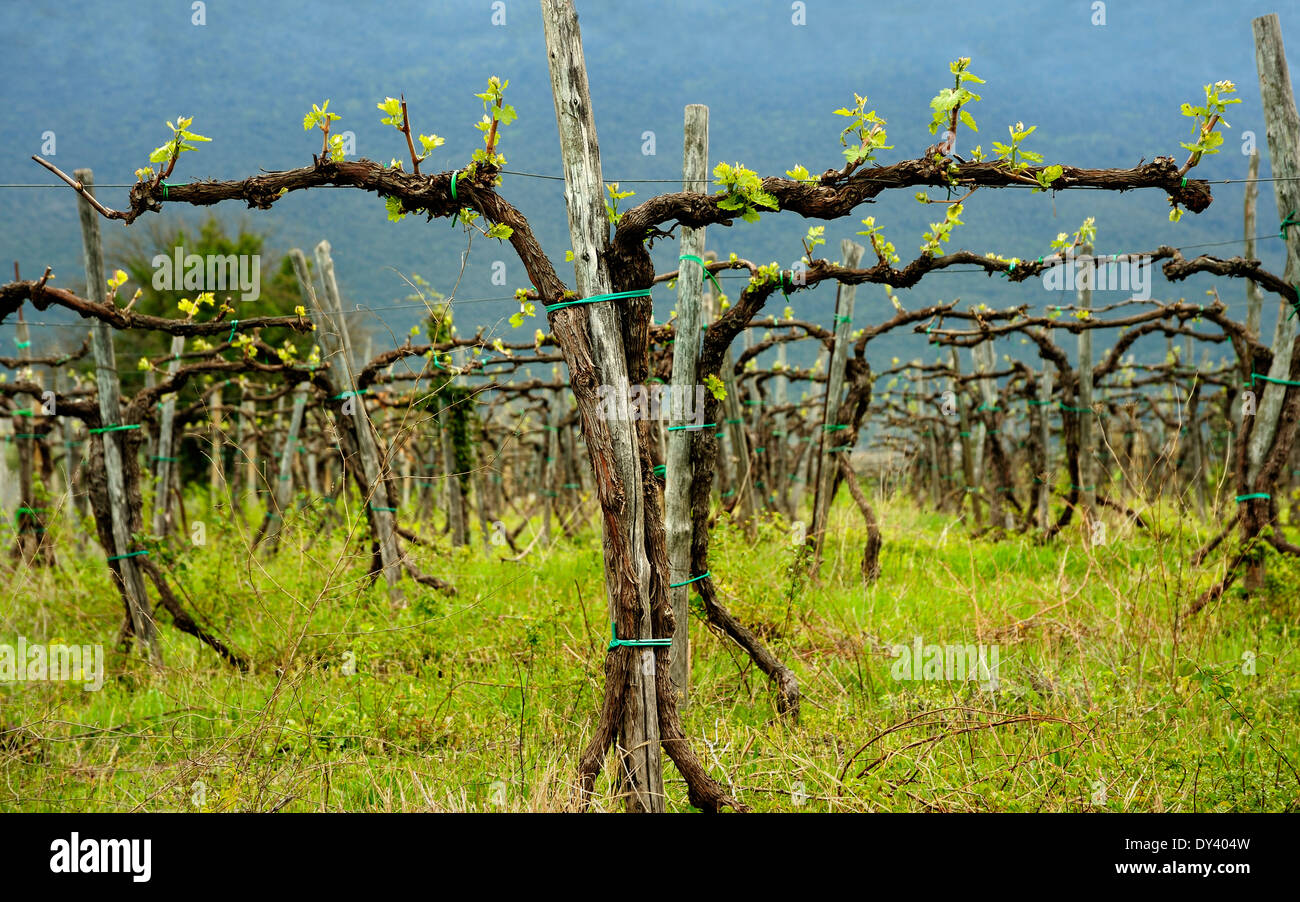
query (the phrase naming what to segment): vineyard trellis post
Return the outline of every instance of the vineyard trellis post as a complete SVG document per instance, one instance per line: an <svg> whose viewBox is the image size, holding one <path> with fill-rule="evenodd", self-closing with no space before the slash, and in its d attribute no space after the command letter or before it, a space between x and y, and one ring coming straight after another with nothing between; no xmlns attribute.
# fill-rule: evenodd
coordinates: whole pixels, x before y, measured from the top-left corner
<svg viewBox="0 0 1300 902"><path fill-rule="evenodd" d="M752 528L752 520L758 509L750 444L744 418L744 410L734 369L734 358L729 348L724 354L720 373L726 398L722 402L726 422L718 424L730 445L731 482L726 491L735 497L733 510L736 516L748 529ZM707 295L706 305L710 322L716 322L721 299L711 291Z"/></svg>
<svg viewBox="0 0 1300 902"><path fill-rule="evenodd" d="M1300 208L1300 116L1297 112L1278 16L1272 14L1252 20L1256 59L1278 215L1290 220ZM1246 470L1246 493L1267 495L1273 486L1256 484L1279 426L1283 402L1289 389L1284 385L1264 388L1258 402L1247 451ZM1273 358L1268 374L1269 379L1284 382L1289 379L1298 318L1288 315L1282 302L1272 347ZM1254 538L1267 520L1272 498L1249 498L1241 510L1240 527L1244 538ZM1286 255L1283 277L1286 284L1300 284L1300 226L1281 229ZM1256 558L1247 562L1246 585L1247 590L1263 585L1264 560ZM1251 385L1260 390L1251 376ZM1285 428L1295 430L1293 422Z"/></svg>
<svg viewBox="0 0 1300 902"><path fill-rule="evenodd" d="M997 456L992 450L992 446L999 441L998 432L988 427L983 417L976 417L977 436L976 443L977 449L982 449L985 442L989 443L991 453L986 455L977 450L980 485L989 484L990 526L995 529L1010 528L1004 515L1004 490L1010 487L999 485L1001 475L995 471ZM996 368L996 355L992 338L972 346L972 359L976 371L983 374L977 381L981 403L979 408L986 413L988 422L997 423L994 413L999 406L996 379L993 374Z"/></svg>
<svg viewBox="0 0 1300 902"><path fill-rule="evenodd" d="M963 498L969 498L974 521L977 525L981 519L981 506L975 464L970 418L968 413L966 396L961 379L961 374L959 348L955 345L950 348L950 366L949 389L954 395L959 428L959 441L961 456L961 470L964 484L958 497L958 510L964 506Z"/></svg>
<svg viewBox="0 0 1300 902"><path fill-rule="evenodd" d="M272 549L276 547L284 518L293 496L292 466L297 456L299 436L309 389L308 383L302 382L295 388L293 404L281 453L276 480L269 493L269 503L263 532Z"/></svg>
<svg viewBox="0 0 1300 902"><path fill-rule="evenodd" d="M354 432L366 487L362 500L368 519L373 525L382 571L390 601L395 606L406 603L400 583L401 568L395 533L396 519L389 507L384 475L367 409L358 387L352 359L352 347L335 275L329 241L323 240L315 247L315 256L323 287L324 299L317 298L313 290L307 294L323 320L318 335L326 359L339 368L340 379L334 381L335 386L346 385L342 392L351 403L352 415L342 413L335 423L339 429L349 428ZM303 253L298 250L293 262L301 284L308 287L312 284ZM340 493L346 490L346 464L340 476Z"/></svg>
<svg viewBox="0 0 1300 902"><path fill-rule="evenodd" d="M852 449L839 445L844 439L838 434L849 427L839 422L841 397L843 392L856 289L856 284L837 282L834 335L828 371L821 435L815 438L818 450L817 479L813 505L812 540L814 544L811 569L815 575L820 568L832 495L837 484L838 465L834 453L850 454ZM844 238L841 243L842 267L849 269L857 268L865 249L863 245Z"/></svg>
<svg viewBox="0 0 1300 902"><path fill-rule="evenodd" d="M636 428L629 411L627 362L616 303L606 300L584 304L591 359L579 362L566 346L572 383L580 407L599 498L603 512L603 564L610 620L622 640L651 640L650 580L652 575L645 544L645 504ZM576 294L582 300L610 293L612 284L606 261L609 233L596 131L580 32L572 0L541 0L552 92L561 145L567 214L573 250ZM650 647L617 647L607 655L606 679L623 685L607 686L599 738L588 746L583 758L592 758L611 725L606 719L616 717L621 759L619 775L628 810L660 812L665 808L654 648ZM589 394L598 385L612 391L613 415L592 418ZM569 323L571 307L551 315L551 325L572 332L582 319Z"/></svg>
<svg viewBox="0 0 1300 902"><path fill-rule="evenodd" d="M224 485L224 447L222 406L223 402L223 382L217 382L211 389L208 396L210 427L209 494L209 505L211 510L215 511Z"/></svg>
<svg viewBox="0 0 1300 902"><path fill-rule="evenodd" d="M690 491L694 470L690 450L692 435L689 429L677 428L668 430L665 476L665 515L672 604L675 618L675 630L670 648L670 676L682 709L689 699L689 608L692 525ZM704 414L696 403L697 365L700 346L704 275L696 278L695 270L702 267L706 230L682 226L680 254L670 393L670 410L683 418L673 426L686 427L685 412L690 411L698 417ZM708 106L693 104L684 107L683 191L697 191L708 179Z"/></svg>
<svg viewBox="0 0 1300 902"><path fill-rule="evenodd" d="M1039 438L1041 446L1042 471L1035 475L1036 499L1040 528L1046 533L1051 527L1049 504L1054 471L1051 441L1052 436L1051 402L1053 391L1053 368L1051 362L1044 358L1042 369L1038 382L1037 403ZM1053 332L1052 328L1045 328L1044 332L1047 342L1052 342Z"/></svg>
<svg viewBox="0 0 1300 902"><path fill-rule="evenodd" d="M27 424L20 433L15 427L14 443L18 456L18 513L13 522L17 532L15 547L24 563L30 563L39 556L49 559L53 553L46 545L46 501L34 492L33 473L41 440L37 431L40 411L37 405L38 398L26 395L15 396L15 402L20 404L27 400ZM25 319L20 319L15 327L19 361L30 360L30 332ZM19 278L18 265L15 261L15 281Z"/></svg>
<svg viewBox="0 0 1300 902"><path fill-rule="evenodd" d="M174 458L174 431L176 398L175 393L169 393L162 401L156 459L156 474L153 525L152 530L155 535L165 536L170 533L172 525L170 514L172 477ZM184 350L185 338L176 334L171 340L167 372L168 380L175 375L180 365L180 357Z"/></svg>
<svg viewBox="0 0 1300 902"><path fill-rule="evenodd" d="M146 592L143 575L132 557L141 551L133 547L129 521L129 509L124 477L122 457L124 446L121 427L133 424L121 424L121 402L112 329L103 319L96 318L91 325L92 349L95 362L96 383L102 433L103 453L114 546L116 570L126 605L131 633L153 665L159 666L163 664L153 611ZM107 304L106 280L98 215L85 196L78 196L78 208L82 235L88 300L98 304ZM88 169L78 169L74 173L87 195L94 196L93 172Z"/></svg>
<svg viewBox="0 0 1300 902"><path fill-rule="evenodd" d="M1081 329L1078 336L1078 403L1079 442L1078 461L1079 495L1082 512L1082 525L1087 529L1091 529L1091 521L1095 514L1098 471L1096 453L1096 438L1097 414L1092 410L1094 393L1093 376L1092 329ZM1091 244L1085 243L1079 248L1077 286L1077 304L1080 309L1090 311L1092 304L1092 274L1098 264Z"/></svg>
<svg viewBox="0 0 1300 902"><path fill-rule="evenodd" d="M467 544L466 516L463 501L455 443L454 427L455 413L449 405L439 411L438 416L440 443L442 454L441 466L446 492L447 516L453 547L461 547Z"/></svg>

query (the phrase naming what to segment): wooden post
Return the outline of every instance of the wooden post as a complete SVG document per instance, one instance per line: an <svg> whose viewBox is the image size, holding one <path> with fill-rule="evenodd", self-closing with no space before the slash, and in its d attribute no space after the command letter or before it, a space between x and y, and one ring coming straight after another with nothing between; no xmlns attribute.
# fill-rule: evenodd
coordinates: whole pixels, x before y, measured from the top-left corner
<svg viewBox="0 0 1300 902"><path fill-rule="evenodd" d="M980 500L973 448L972 432L966 395L959 377L961 376L960 357L957 346L952 346L950 350L950 363L953 375L949 381L950 389L955 395L955 403L959 421L959 435L961 450L961 462L964 485L962 498L969 498L975 523L979 523L982 517L982 506ZM962 507L963 501L959 500L958 509Z"/></svg>
<svg viewBox="0 0 1300 902"><path fill-rule="evenodd" d="M1083 526L1091 530L1091 520L1095 514L1097 469L1096 464L1096 441L1094 425L1096 417L1092 410L1093 390L1092 329L1082 329L1078 336L1078 360L1079 456L1079 489ZM1090 311L1092 304L1092 288L1096 264L1091 244L1083 244L1080 248L1080 257L1083 261L1077 268L1077 306Z"/></svg>
<svg viewBox="0 0 1300 902"><path fill-rule="evenodd" d="M636 633L623 639L651 639L649 588L651 573L645 546L644 501L635 426L630 417L626 360L618 314L611 301L586 304L593 367L599 383L613 388L614 415L604 421L609 433L608 451L614 471L605 476L613 483L601 488L605 581L611 622L636 622ZM609 234L598 145L580 33L572 0L542 0L541 4L553 97L562 151L568 219L574 255L577 295L583 299L612 291L605 258ZM614 649L613 654L636 651L626 672L620 729L621 775L629 810L660 812L665 809L654 650L646 646L638 649ZM618 610L624 602L636 606L630 613ZM611 490L619 495L619 503L612 503Z"/></svg>
<svg viewBox="0 0 1300 902"><path fill-rule="evenodd" d="M544 459L546 478L540 488L543 494L542 513L542 534L544 546L548 548L553 545L552 520L556 510L557 488L563 481L560 474L564 471L558 458L561 454L558 427L560 413L563 409L563 393L558 391L547 406L547 422L543 424L544 438Z"/></svg>
<svg viewBox="0 0 1300 902"><path fill-rule="evenodd" d="M276 482L269 494L266 535L272 549L276 546L285 515L293 496L292 467L296 452L309 386L308 382L302 382L295 388L293 406L280 458Z"/></svg>
<svg viewBox="0 0 1300 902"><path fill-rule="evenodd" d="M690 495L693 473L690 451L692 430L677 429L667 432L665 504L667 548L672 585L690 579L692 528ZM670 397L689 401L689 409L694 410L701 335L704 277L697 262L681 259L678 279L671 388ZM693 104L685 107L684 134L683 191L699 191L708 176L708 106ZM670 651L670 676L677 693L679 708L684 709L689 699L689 603L690 585L681 585L670 590L675 618L675 630ZM683 226L680 245L681 255L703 258L706 230ZM688 425L684 420L671 425Z"/></svg>
<svg viewBox="0 0 1300 902"><path fill-rule="evenodd" d="M788 379L784 374L787 367L787 342L778 342L776 352L776 368L779 374L772 379L774 402L778 412L773 417L774 430L772 434L775 440L770 448L772 472L781 512L789 519L795 519L790 497L792 457L787 429L788 419L783 409L788 403Z"/></svg>
<svg viewBox="0 0 1300 902"><path fill-rule="evenodd" d="M1257 147L1255 151L1250 157L1244 200L1244 258L1248 260L1255 259L1256 245L1258 182L1260 154ZM1246 325L1247 331L1259 336L1263 301L1262 292L1255 281L1248 279L1246 283L1247 305L1247 316Z"/></svg>
<svg viewBox="0 0 1300 902"><path fill-rule="evenodd" d="M812 567L814 573L820 568L825 531L828 520L838 463L832 454L847 453L831 450L843 445L849 431L839 419L856 289L856 285L837 283L837 291L833 346L831 352L821 434L816 439L819 455L811 537L815 543ZM841 244L842 265L847 268L857 268L865 247L845 238Z"/></svg>
<svg viewBox="0 0 1300 902"><path fill-rule="evenodd" d="M246 503L251 500L255 503L259 492L258 465L259 446L254 403L251 399L249 386L241 380L240 385L240 397L239 418L236 437L236 478L232 486L233 490L235 508L242 522ZM238 490L242 484L242 493Z"/></svg>
<svg viewBox="0 0 1300 902"><path fill-rule="evenodd" d="M1003 518L1004 487L997 485L999 474L993 472L995 458L991 454L986 462L983 453L984 442L988 440L997 441L997 435L990 436L983 417L977 417L974 431L977 450L977 481L980 486L988 484L990 491L989 505L990 511L990 526L996 529L1011 528ZM972 356L977 371L989 374L996 370L996 357L993 343L991 339L972 348ZM995 379L987 376L976 381L984 409L991 412L997 405L998 398ZM988 472L984 470L983 463L989 463Z"/></svg>
<svg viewBox="0 0 1300 902"><path fill-rule="evenodd" d="M156 459L153 528L154 535L165 536L170 533L172 525L170 512L174 449L175 393L170 393L163 398L162 403ZM178 335L172 337L167 373L169 379L175 375L180 365L180 357L184 350L185 338Z"/></svg>
<svg viewBox="0 0 1300 902"><path fill-rule="evenodd" d="M123 467L123 442L122 431L101 432L115 555L133 636L154 666L162 666L162 658L152 608L146 592L142 573L130 556L141 550L132 546L130 519ZM95 319L91 330L101 428L128 425L121 423L121 403L111 327L103 320ZM101 305L108 302L98 214L84 197L79 196L78 204L82 235L88 300ZM74 174L87 193L94 197L92 170L79 168Z"/></svg>
<svg viewBox="0 0 1300 902"><path fill-rule="evenodd" d="M734 370L733 357L729 348L723 355L720 372L726 396L721 406L726 421L718 424L719 430L726 434L732 454L731 484L728 490L736 493L737 497L734 509L738 519L749 525L758 508L751 465L751 452L747 431L744 424L744 411ZM718 300L710 290L707 296L708 317L711 323L720 312L714 309Z"/></svg>
<svg viewBox="0 0 1300 902"><path fill-rule="evenodd" d="M440 435L442 455L442 468L445 481L447 512L453 546L460 547L467 544L466 520L453 434L453 413L450 408L444 408L439 413Z"/></svg>
<svg viewBox="0 0 1300 902"><path fill-rule="evenodd" d="M363 397L355 393L357 389L350 342L328 241L321 241L314 251L324 290L325 300L318 298L312 286L305 257L299 249L290 252L300 284L314 308L322 316L317 331L324 357L337 377L332 380L335 386L354 393L346 400L352 401L353 415L341 414L336 419L336 428L354 430L366 485L362 503L366 505L379 549L382 571L391 603L395 606L404 605L405 599L400 585L401 565L396 539L394 514L387 509L388 503L378 451ZM339 492L346 491L346 471L341 474Z"/></svg>
<svg viewBox="0 0 1300 902"><path fill-rule="evenodd" d="M1050 527L1050 510L1049 505L1053 474L1051 446L1052 427L1051 401L1053 386L1053 371L1051 362L1044 359L1042 371L1038 384L1037 404L1039 416L1038 424L1040 441L1042 448L1043 472L1037 475L1037 507L1040 526L1044 531ZM1045 331L1048 342L1052 340L1052 329L1048 328Z"/></svg>
<svg viewBox="0 0 1300 902"><path fill-rule="evenodd" d="M26 404L29 414L23 427L15 427L14 444L17 452L19 469L18 498L19 513L13 521L18 532L16 546L24 562L29 563L33 561L45 542L45 525L48 519L44 499L38 499L33 490L33 474L38 444L34 436L39 419L38 397L20 395L15 397L16 404ZM30 334L26 320L20 319L16 325L16 336L20 360L30 360ZM14 262L15 280L19 278L18 263ZM0 445L0 455L5 452Z"/></svg>
<svg viewBox="0 0 1300 902"><path fill-rule="evenodd" d="M1256 56L1277 209L1281 216L1300 209L1300 116L1297 112L1277 14L1271 14L1252 20L1256 49ZM1248 485L1256 492L1254 484L1267 453L1272 446L1286 390L1284 386L1256 384L1257 411L1248 449ZM1278 323L1272 345L1273 359L1268 374L1272 379L1289 380L1294 341L1300 317L1289 316L1288 304L1280 302ZM1300 283L1300 226L1290 226L1285 233L1286 259L1283 281L1292 285Z"/></svg>
<svg viewBox="0 0 1300 902"><path fill-rule="evenodd" d="M928 473L931 506L937 510L940 506L942 497L941 474L939 464L938 441L936 435L937 430L933 424L926 429L926 448L929 460ZM916 382L916 389L918 397L917 408L918 413L928 409L930 398L927 381L924 375L918 375Z"/></svg>

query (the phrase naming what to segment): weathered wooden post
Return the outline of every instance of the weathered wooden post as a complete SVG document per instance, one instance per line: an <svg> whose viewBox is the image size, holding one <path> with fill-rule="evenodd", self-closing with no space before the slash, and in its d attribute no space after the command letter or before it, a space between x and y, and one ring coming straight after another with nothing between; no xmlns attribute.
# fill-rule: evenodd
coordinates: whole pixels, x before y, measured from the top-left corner
<svg viewBox="0 0 1300 902"><path fill-rule="evenodd" d="M1051 362L1044 358L1042 370L1038 383L1037 401L1039 438L1042 449L1043 472L1035 476L1037 489L1036 493L1039 524L1045 532L1050 526L1050 495L1053 478L1051 439L1052 435L1051 418L1051 402L1053 387L1053 371ZM1049 328L1044 330L1048 342L1052 340L1053 330Z"/></svg>
<svg viewBox="0 0 1300 902"><path fill-rule="evenodd" d="M250 396L251 392L247 383L242 378L239 382L240 397L239 414L235 444L236 466L236 477L232 484L233 504L242 521L246 502L250 500L256 502L259 489L258 468L258 437L255 419L255 406Z"/></svg>
<svg viewBox="0 0 1300 902"><path fill-rule="evenodd" d="M1095 515L1097 480L1095 420L1097 416L1093 411L1093 375L1092 330L1084 328L1078 334L1078 357L1079 475L1079 493L1084 529L1091 529L1091 521ZM1077 306L1083 310L1090 310L1092 305L1092 288L1096 267L1092 244L1084 244L1080 248L1081 264L1076 268Z"/></svg>
<svg viewBox="0 0 1300 902"><path fill-rule="evenodd" d="M165 536L170 533L172 525L170 513L173 464L177 462L174 452L175 393L169 393L162 400L161 414L156 456L154 510L152 530L156 536ZM180 365L180 357L184 350L185 339L182 335L172 336L167 373L169 379L175 375Z"/></svg>
<svg viewBox="0 0 1300 902"><path fill-rule="evenodd" d="M996 356L991 338L972 348L972 357L977 371L984 373L985 377L978 379L977 384L981 399L980 411L990 412L990 419L994 422L998 421L992 414L997 408L996 380L991 377L996 368ZM980 473L977 479L980 485L989 484L991 495L989 500L990 514L990 525L995 529L1010 528L1003 515L1004 490L1010 487L997 485L999 474L993 472L995 457L991 453L986 461L980 451L977 467ZM1000 439L987 428L983 418L976 418L977 436L976 444L981 450L985 440L995 442ZM985 462L988 466L985 473Z"/></svg>
<svg viewBox="0 0 1300 902"><path fill-rule="evenodd" d="M108 562L116 564L133 636L156 667L163 664L152 608L146 592L143 576L133 559L144 551L132 546L129 511L123 469L123 443L121 432L136 424L122 424L120 395L111 327L101 319L94 319L91 331L101 425L97 430L102 438L108 495L115 552ZM79 195L78 205L82 235L88 300L101 305L108 301L98 214L85 198ZM78 169L73 175L93 198L93 172L88 169Z"/></svg>
<svg viewBox="0 0 1300 902"><path fill-rule="evenodd" d="M302 382L294 390L294 401L280 458L276 481L268 495L269 501L264 532L270 547L276 548L285 513L288 509L293 496L292 466L294 461L309 387L308 383Z"/></svg>
<svg viewBox="0 0 1300 902"><path fill-rule="evenodd" d="M812 570L815 574L820 567L826 528L839 464L833 454L847 453L850 449L844 447L841 433L849 430L848 424L840 423L840 406L844 383L856 288L853 284L837 283L834 337L829 366L821 435L817 437L818 463L811 538L814 543ZM842 265L847 268L857 268L865 247L845 238L841 243Z"/></svg>
<svg viewBox="0 0 1300 902"><path fill-rule="evenodd" d="M1258 181L1260 154L1258 148L1249 157L1248 173L1244 198L1244 259L1255 259L1256 244ZM1246 330L1259 337L1263 300L1262 291L1254 280L1246 279L1247 311ZM1240 416L1239 405L1234 405L1236 409L1234 422L1239 424Z"/></svg>
<svg viewBox="0 0 1300 902"><path fill-rule="evenodd" d="M440 434L442 455L442 469L445 481L447 512L453 546L460 547L468 544L466 520L453 432L454 412L448 407L444 407L439 413Z"/></svg>
<svg viewBox="0 0 1300 902"><path fill-rule="evenodd" d="M635 424L631 420L625 350L615 302L599 301L586 304L592 363L598 383L611 391L612 413L602 424L609 436L600 436L613 465L612 473L596 475L603 509L604 565L611 623L630 622L619 607L631 603L636 634L617 638L636 641L651 640L650 566L645 546L643 492ZM555 110L560 137L566 188L565 197L574 256L577 295L585 299L610 293L611 281L604 257L610 238L598 145L580 33L572 0L542 0L541 4ZM632 661L622 669L625 681L619 730L621 753L620 772L628 809L658 812L665 809L654 648L628 648ZM613 648L610 654L624 653L624 648Z"/></svg>
<svg viewBox="0 0 1300 902"><path fill-rule="evenodd" d="M324 240L316 246L315 255L324 290L324 300L319 299L312 288L305 258L300 250L294 249L290 253L300 283L321 319L317 332L325 359L338 376L333 380L336 387L346 386L342 393L352 412L343 414L347 427L354 431L366 486L363 498L379 549L381 568L391 603L398 606L406 603L400 583L401 561L396 539L396 522L394 512L389 507L383 477L384 471L363 397L358 393L351 345L333 266L329 242ZM345 472L340 479L340 491L346 490ZM337 428L345 428L344 424L336 421Z"/></svg>
<svg viewBox="0 0 1300 902"><path fill-rule="evenodd" d="M64 450L63 459L63 474L73 509L76 513L79 521L86 515L86 493L78 490L75 481L81 455L76 449L83 443L77 439L73 419L69 417L60 417ZM54 372L54 383L56 392L61 395L66 391L69 379L64 367L57 367Z"/></svg>
<svg viewBox="0 0 1300 902"><path fill-rule="evenodd" d="M726 434L732 454L731 484L728 490L735 493L737 497L734 509L740 521L750 525L758 507L751 462L751 451L747 431L744 423L743 408L734 369L733 357L729 348L723 355L720 372L726 396L721 408L725 415L725 422L717 424L720 430ZM706 302L710 322L714 321L718 312L715 307L719 300L710 290Z"/></svg>
<svg viewBox="0 0 1300 902"><path fill-rule="evenodd" d="M34 470L38 448L37 427L41 410L37 405L41 398L18 394L14 402L29 405L21 409L27 416L26 425L20 429L15 427L14 442L18 457L19 472L18 487L18 504L14 525L18 532L16 546L24 562L30 563L43 551L47 518L44 499L38 497L34 490ZM30 360L30 332L25 319L19 318L16 328L18 356L22 361ZM15 261L15 280L19 279L19 266Z"/></svg>
<svg viewBox="0 0 1300 902"><path fill-rule="evenodd" d="M670 675L677 692L679 705L684 708L689 698L689 607L692 524L690 494L693 472L690 451L692 431L681 427L688 425L684 419L669 426L667 440L665 502L667 545L672 587L670 591L675 619L675 630L670 651ZM683 226L680 247L677 312L670 397L680 400L682 408L703 415L696 407L697 364L700 350L704 276L701 271L706 231ZM685 107L684 138L683 191L698 191L708 178L708 106L693 104Z"/></svg>
<svg viewBox="0 0 1300 902"><path fill-rule="evenodd" d="M950 364L952 376L948 381L949 389L954 395L954 401L958 415L962 473L964 482L963 497L970 500L975 523L978 524L982 518L982 507L980 498L972 436L971 420L967 407L967 399L961 380L960 356L957 347L953 345L950 349ZM963 502L959 501L958 508L962 507Z"/></svg>
<svg viewBox="0 0 1300 902"><path fill-rule="evenodd" d="M1277 13L1252 20L1261 95L1277 209L1290 224L1300 208L1300 115L1297 111ZM1290 389L1280 384L1261 385L1252 378L1252 385L1259 398L1246 458L1248 494L1266 496L1244 499L1240 524L1243 538L1253 538L1268 520L1270 485L1258 485L1257 480L1278 430L1283 400ZM1289 315L1282 303L1272 346L1273 358L1267 376L1280 383L1289 380L1297 326L1300 317ZM1286 284L1300 284L1300 226L1290 225L1282 228L1287 254L1283 277ZM1264 561L1259 559L1247 562L1246 590L1258 589L1264 582Z"/></svg>
<svg viewBox="0 0 1300 902"><path fill-rule="evenodd" d="M210 445L209 500L211 511L215 511L224 486L224 446L222 416L223 391L224 383L218 382L210 390L208 400L210 419Z"/></svg>

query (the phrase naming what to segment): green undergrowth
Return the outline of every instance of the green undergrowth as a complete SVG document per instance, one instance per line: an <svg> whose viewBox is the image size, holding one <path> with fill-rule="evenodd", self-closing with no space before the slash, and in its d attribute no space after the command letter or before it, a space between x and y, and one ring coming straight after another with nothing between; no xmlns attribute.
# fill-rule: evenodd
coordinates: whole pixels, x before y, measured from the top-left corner
<svg viewBox="0 0 1300 902"><path fill-rule="evenodd" d="M772 686L743 651L706 625L692 596L692 685L683 723L704 766L734 796L757 811L1142 811L1295 810L1300 796L1300 690L1295 643L1300 567L1270 551L1266 588L1249 596L1235 588L1191 618L1188 603L1223 576L1228 547L1193 569L1188 559L1212 534L1192 520L1161 510L1142 531L1112 520L1104 544L1088 544L1077 526L1046 545L1029 536L971 538L968 524L951 515L918 511L907 499L876 499L884 537L880 581L864 587L859 566L866 530L849 498L835 506L818 578L808 577L789 525L774 517L750 532L723 519L714 532L711 570L725 604L798 674L803 700L798 724L777 716ZM598 537L587 528L547 550L539 541L522 559L474 533L471 547L455 550L431 523L413 554L422 570L455 583L454 598L404 580L406 606L394 609L383 586L368 585L360 510L340 504L334 520L310 508L290 515L278 555L249 554L250 528L224 508L209 517L202 545L152 546L188 606L253 664L241 674L160 616L165 668L156 672L113 646L123 613L99 551L62 520L52 526L57 566L6 570L0 641L104 645L106 680L99 692L52 680L0 683L0 809L36 811L564 810L572 807L577 762L599 710L609 630ZM996 648L997 679L899 679L898 647L912 644ZM620 808L610 760L597 785L594 809ZM689 810L684 782L665 762L669 810ZM521 551L538 527L533 522L518 535Z"/></svg>

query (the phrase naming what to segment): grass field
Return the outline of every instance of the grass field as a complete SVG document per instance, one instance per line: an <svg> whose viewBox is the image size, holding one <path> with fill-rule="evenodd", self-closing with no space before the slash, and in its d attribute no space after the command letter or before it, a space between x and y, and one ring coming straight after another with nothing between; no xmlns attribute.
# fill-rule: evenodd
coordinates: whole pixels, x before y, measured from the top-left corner
<svg viewBox="0 0 1300 902"><path fill-rule="evenodd" d="M779 521L760 525L756 541L723 521L715 530L711 568L726 601L799 675L805 704L798 725L779 720L768 683L740 650L692 616L692 692L684 723L710 773L755 810L872 811L1275 811L1300 809L1300 691L1295 638L1300 589L1298 565L1269 553L1269 591L1246 599L1237 590L1190 620L1179 612L1221 572L1222 551L1196 571L1186 562L1207 531L1166 511L1153 511L1151 530L1128 532L1113 523L1107 543L1085 548L1079 529L1047 547L1028 537L972 541L964 523L893 500L880 503L885 540L879 585L864 590L858 568L865 531L853 505L841 495L819 583L794 577L797 550ZM577 760L599 710L608 629L597 536L589 532L511 563L477 545L452 553L444 537L415 552L424 570L454 581L459 594L451 599L406 583L410 606L394 613L382 589L366 585L367 553L344 526L322 531L311 513L290 517L282 551L270 560L248 554L247 530L226 512L207 521L207 542L163 558L191 607L256 663L250 674L237 673L192 639L163 624L165 669L158 673L111 647L122 610L97 546L81 549L69 527L54 527L58 567L5 570L0 642L103 643L107 676L101 691L84 691L78 682L0 683L0 811L324 811L563 810L571 807ZM997 646L997 686L973 680L895 680L894 648L922 643ZM684 784L666 762L669 810L689 810ZM596 810L620 807L606 768L597 786Z"/></svg>

